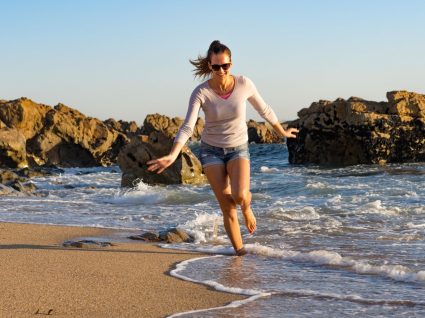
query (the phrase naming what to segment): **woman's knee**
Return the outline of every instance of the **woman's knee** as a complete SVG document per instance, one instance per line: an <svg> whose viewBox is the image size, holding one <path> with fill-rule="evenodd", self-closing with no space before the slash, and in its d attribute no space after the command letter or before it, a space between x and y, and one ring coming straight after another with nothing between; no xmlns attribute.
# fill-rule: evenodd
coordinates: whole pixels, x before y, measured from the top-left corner
<svg viewBox="0 0 425 318"><path fill-rule="evenodd" d="M239 205L249 205L251 201L251 194L249 190L244 190L246 191L237 191L236 193L232 193L232 196L235 203Z"/></svg>
<svg viewBox="0 0 425 318"><path fill-rule="evenodd" d="M223 211L228 211L237 209L236 208L236 204L234 200L230 194L223 194L219 199L220 206Z"/></svg>

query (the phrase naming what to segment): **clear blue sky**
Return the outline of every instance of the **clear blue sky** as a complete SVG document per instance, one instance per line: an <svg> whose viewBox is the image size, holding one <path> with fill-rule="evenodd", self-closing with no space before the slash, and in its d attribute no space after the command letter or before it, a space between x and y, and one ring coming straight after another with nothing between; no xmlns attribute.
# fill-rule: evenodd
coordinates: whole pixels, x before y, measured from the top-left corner
<svg viewBox="0 0 425 318"><path fill-rule="evenodd" d="M185 117L190 92L201 82L193 78L188 60L206 52L211 41L218 39L231 48L234 62L233 73L251 77L265 100L270 104L281 120L295 119L298 110L320 99L348 98L352 95L372 100L385 100L386 91L402 89L425 93L425 0L371 0L225 1L185 1L71 0L0 0L0 99L13 99L24 96L45 104L54 105L61 102L102 120L111 117L118 119L133 120L141 124L147 114L157 112L171 116ZM258 116L248 104L248 117L259 120Z"/></svg>

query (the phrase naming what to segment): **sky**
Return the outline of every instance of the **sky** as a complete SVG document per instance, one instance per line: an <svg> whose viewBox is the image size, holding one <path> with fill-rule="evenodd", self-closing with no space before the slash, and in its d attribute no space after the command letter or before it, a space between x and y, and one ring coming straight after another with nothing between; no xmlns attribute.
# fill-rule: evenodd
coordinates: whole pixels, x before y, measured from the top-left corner
<svg viewBox="0 0 425 318"><path fill-rule="evenodd" d="M60 102L77 109L87 115L104 120L110 118L136 121L140 125L147 114L158 113L173 117L185 117L191 91L203 81L194 78L189 60L205 54L212 40L219 40L231 49L233 65L232 74L250 77L265 101L271 106L282 121L296 119L298 111L321 99L332 100L354 96L377 101L386 100L386 92L394 90L406 90L425 94L425 1L419 0L265 0L261 1L239 0L216 1L168 0L137 1L123 0L36 0L0 0L0 99L15 99L24 96L37 102L53 106ZM247 117L257 120L261 119L248 102Z"/></svg>

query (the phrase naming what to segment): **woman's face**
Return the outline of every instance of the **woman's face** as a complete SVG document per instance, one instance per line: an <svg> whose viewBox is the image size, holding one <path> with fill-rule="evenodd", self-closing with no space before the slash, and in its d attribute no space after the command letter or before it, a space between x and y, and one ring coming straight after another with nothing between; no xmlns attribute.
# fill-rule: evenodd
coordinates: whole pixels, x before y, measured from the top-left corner
<svg viewBox="0 0 425 318"><path fill-rule="evenodd" d="M229 55L226 53L221 53L217 54L212 54L211 59L211 63L210 61L209 66L212 71L213 76L220 76L218 77L228 76L230 73L231 65L231 61ZM222 65L225 64L230 64L228 69L227 70L223 69L226 67L221 67L217 70L214 69L214 67L217 68L217 65Z"/></svg>

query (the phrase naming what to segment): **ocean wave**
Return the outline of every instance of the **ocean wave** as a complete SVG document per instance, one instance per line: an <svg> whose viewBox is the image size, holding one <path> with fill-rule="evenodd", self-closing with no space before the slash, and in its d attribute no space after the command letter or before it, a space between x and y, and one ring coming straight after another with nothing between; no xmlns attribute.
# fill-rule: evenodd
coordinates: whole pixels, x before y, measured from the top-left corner
<svg viewBox="0 0 425 318"><path fill-rule="evenodd" d="M328 265L339 266L353 271L360 274L373 274L382 276L393 279L397 281L412 282L425 282L425 271L414 272L405 266L399 265L373 265L361 260L356 260L346 257L341 256L339 253L322 250L316 250L306 253L287 250L282 250L256 244L247 244L245 247L248 252L264 256L277 257L287 260L305 262L309 262L320 265Z"/></svg>

